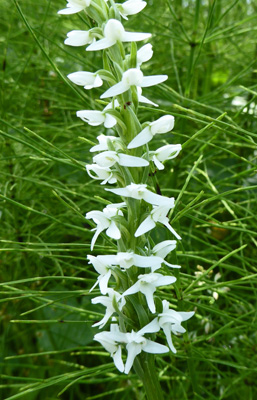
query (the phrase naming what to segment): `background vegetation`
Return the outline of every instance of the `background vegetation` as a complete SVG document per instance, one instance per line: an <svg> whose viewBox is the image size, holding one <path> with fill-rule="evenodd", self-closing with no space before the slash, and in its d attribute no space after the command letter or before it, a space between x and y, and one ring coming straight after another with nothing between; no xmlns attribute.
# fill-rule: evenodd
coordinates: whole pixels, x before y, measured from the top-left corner
<svg viewBox="0 0 257 400"><path fill-rule="evenodd" d="M107 353L91 339L95 333L90 324L100 318L103 309L91 305L88 291L97 277L86 261L92 235L84 216L87 211L102 208L107 195L103 188L90 180L85 171L84 164L91 163L90 144L103 129L91 128L75 117L75 110L96 108L100 90L85 91L70 84L65 75L80 69L94 71L101 67L101 54L86 54L83 48L71 48L62 44L67 32L73 29L84 29L88 22L80 15L58 17L56 11L65 6L65 0L1 0L0 52L1 66L0 147L1 151L0 170L0 320L0 398L32 400L144 399L141 384L133 373L128 377L118 373ZM207 399L252 400L257 398L256 313L257 268L256 263L256 142L257 50L256 34L257 3L253 0L150 0L143 13L130 19L125 27L153 34L154 58L144 66L148 74L169 74L169 79L165 85L146 90L145 95L160 104L159 110L141 107L140 116L142 121L157 119L164 112L176 115L175 130L153 142L156 148L166 143L183 143L183 150L180 156L166 164L165 173L155 174L163 194L177 197L177 206L172 216L173 225L183 238L176 254L170 254L169 261L181 264L180 280L182 288L181 296L168 292L159 294L186 310L196 310L196 316L188 322L188 335L175 338L178 354L157 358L161 381L168 400ZM94 250L97 255L104 251L116 251L113 244L99 240Z"/></svg>

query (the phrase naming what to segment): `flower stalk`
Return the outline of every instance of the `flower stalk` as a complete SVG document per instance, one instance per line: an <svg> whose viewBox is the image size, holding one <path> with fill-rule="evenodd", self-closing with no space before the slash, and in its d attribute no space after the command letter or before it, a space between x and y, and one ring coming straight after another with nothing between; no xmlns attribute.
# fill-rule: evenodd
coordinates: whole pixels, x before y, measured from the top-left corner
<svg viewBox="0 0 257 400"><path fill-rule="evenodd" d="M66 7L58 12L61 14L85 13L99 25L89 30L74 30L68 33L64 44L72 46L87 46L86 51L102 52L103 68L98 71L76 71L67 75L71 81L87 90L105 87L100 97L108 102L102 110L77 110L77 117L87 124L101 128L104 132L97 137L98 141L91 149L93 163L85 167L91 179L100 180L102 185L111 185L105 189L122 199L119 203L109 204L102 210L94 210L87 212L86 219L92 219L95 224L94 233L91 243L91 252L102 231L117 243L118 253L111 255L88 255L88 259L98 274L98 278L91 291L98 287L102 295L92 299L92 303L102 305L105 309L105 313L101 321L97 321L93 326L106 329L96 333L95 338L109 353L119 371L126 374L133 368L143 382L148 400L162 400L163 396L155 365L155 354L177 353L172 340L172 336L185 332L182 322L192 317L193 312L182 312L172 309L166 299L156 302L159 287L168 286L170 290L177 280L171 273L167 275L164 265L172 269L181 266L168 264L165 258L176 246L176 240L168 240L154 244L150 233L159 226L167 228L172 236L179 240L180 236L169 223L168 212L175 207L175 199L163 196L155 192L148 181L149 171L161 170L165 169L165 161L172 159L178 155L181 149L181 144L169 144L156 150L152 150L152 141L156 135L169 133L174 128L174 116L165 115L154 121L147 121L142 124L137 115L140 102L157 107L159 106L141 94L146 88L157 85L167 80L168 75L148 75L141 72L141 66L153 56L151 43L144 44L138 49L137 45L151 38L151 33L127 31L121 21L139 12L146 6L146 2L141 0L128 0L121 4L110 0L68 0ZM162 344L160 338L166 338L166 344Z"/></svg>

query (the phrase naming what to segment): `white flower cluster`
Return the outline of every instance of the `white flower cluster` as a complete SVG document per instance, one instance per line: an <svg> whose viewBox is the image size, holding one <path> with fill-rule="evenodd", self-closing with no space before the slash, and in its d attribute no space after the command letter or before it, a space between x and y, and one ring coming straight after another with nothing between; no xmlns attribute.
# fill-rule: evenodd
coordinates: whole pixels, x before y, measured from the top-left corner
<svg viewBox="0 0 257 400"><path fill-rule="evenodd" d="M166 115L152 122L144 123L143 128L137 118L138 102L159 106L142 95L142 88L153 86L165 82L167 75L144 76L140 66L151 59L153 53L151 44L144 44L138 51L136 43L150 38L151 34L126 31L121 22L121 18L126 20L128 16L139 13L146 6L146 2L141 0L128 0L121 4L106 0L67 0L67 6L58 14L72 14L83 11L93 20L97 22L98 26L86 31L74 30L68 33L64 44L72 46L87 46L86 51L94 51L103 50L104 69L95 72L81 71L69 74L68 78L77 85L83 86L86 90L101 87L106 80L110 87L99 98L104 99L111 98L110 103L102 110L79 110L76 115L89 125L96 126L103 124L105 128L112 129L112 135L99 134L98 143L89 150L94 154L92 164L85 166L90 177L102 181L101 185L110 184L118 184L118 188L106 190L123 198L123 202L108 205L101 211L91 211L86 214L86 219L92 219L96 226L91 245L92 251L98 237L103 231L111 238L117 241L118 253L113 255L88 255L88 259L98 274L98 278L91 291L98 285L102 295L92 299L92 304L100 304L105 307L105 314L102 320L93 325L102 328L111 321L110 330L97 333L95 337L111 355L118 370L127 374L133 365L135 357L141 352L154 353L176 352L170 334L185 333L181 323L193 316L194 312L179 312L170 308L168 302L164 300L157 306L154 295L157 288L174 284L177 278L156 271L161 269L163 264L172 268L181 268L165 261L166 256L176 247L176 240L166 240L151 246L146 234L159 223L165 226L178 239L182 239L170 224L167 215L174 206L174 199L157 194L147 188L146 180L152 168L164 169L164 162L177 156L182 148L180 144L166 145L154 151L149 151L147 143L156 135L168 133L174 128L174 116ZM151 340L162 328L169 347ZM126 349L127 355L125 366L122 357L122 349ZM126 54L124 49L130 49L130 54Z"/></svg>

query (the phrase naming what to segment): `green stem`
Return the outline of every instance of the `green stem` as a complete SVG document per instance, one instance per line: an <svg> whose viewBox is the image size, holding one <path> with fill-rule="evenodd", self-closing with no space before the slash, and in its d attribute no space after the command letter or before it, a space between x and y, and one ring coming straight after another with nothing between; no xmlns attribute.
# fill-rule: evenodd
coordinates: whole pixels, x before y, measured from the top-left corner
<svg viewBox="0 0 257 400"><path fill-rule="evenodd" d="M163 393L158 376L156 370L154 362L154 356L150 354L146 353L141 354L134 360L134 368L138 376L141 380L144 386L145 392L148 400L164 400Z"/></svg>

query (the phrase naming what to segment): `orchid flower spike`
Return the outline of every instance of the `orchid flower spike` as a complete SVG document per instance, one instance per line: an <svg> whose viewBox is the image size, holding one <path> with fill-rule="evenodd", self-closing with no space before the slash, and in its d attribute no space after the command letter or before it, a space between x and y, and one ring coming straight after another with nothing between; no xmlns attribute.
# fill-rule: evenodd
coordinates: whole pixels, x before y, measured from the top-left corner
<svg viewBox="0 0 257 400"><path fill-rule="evenodd" d="M169 203L173 208L174 204L174 198L170 198L154 193L147 189L147 185L145 184L138 184L132 183L124 188L106 189L104 190L109 191L120 196L133 198L134 199L142 200L142 199L148 203L154 205L160 205Z"/></svg>
<svg viewBox="0 0 257 400"><path fill-rule="evenodd" d="M156 226L157 222L159 222L166 226L174 235L176 238L180 240L181 238L171 226L169 223L169 220L167 216L166 216L170 209L174 207L174 202L172 207L172 204L163 204L159 206L153 206L153 208L150 214L140 225L137 229L135 233L135 237L138 237L151 230Z"/></svg>
<svg viewBox="0 0 257 400"><path fill-rule="evenodd" d="M71 80L71 81L77 85L85 87L83 88L88 90L93 88L102 86L103 82L99 75L97 73L93 73L85 71L80 71L69 74L67 77Z"/></svg>
<svg viewBox="0 0 257 400"><path fill-rule="evenodd" d="M116 367L120 372L124 372L124 364L122 358L122 351L121 346L117 341L113 339L113 338L115 334L115 337L120 333L119 328L117 324L111 324L110 327L110 331L105 331L98 333L94 336L94 340L98 341L110 354L113 359L114 363Z"/></svg>
<svg viewBox="0 0 257 400"><path fill-rule="evenodd" d="M96 232L95 233L91 242L91 250L93 250L94 245L100 233L105 230L107 235L112 238L118 240L121 238L121 233L118 227L113 219L118 216L123 216L123 212L119 209L126 204L121 202L118 208L116 204L111 204L104 208L102 212L97 210L88 212L86 215L86 219L93 219L97 227L92 230Z"/></svg>
<svg viewBox="0 0 257 400"><path fill-rule="evenodd" d="M127 16L134 15L138 13L143 10L147 3L145 1L141 0L128 0L121 4L117 3L116 6L120 14L123 18L127 20L128 19Z"/></svg>
<svg viewBox="0 0 257 400"><path fill-rule="evenodd" d="M103 32L104 38L97 41L89 45L86 50L89 51L93 51L102 50L113 46L117 41L126 42L132 42L141 41L150 38L152 34L146 33L126 32L121 22L115 19L110 19L106 24Z"/></svg>
<svg viewBox="0 0 257 400"><path fill-rule="evenodd" d="M164 168L163 162L174 158L178 155L182 148L181 144L177 144L173 145L167 145L160 148L153 152L149 152L150 158L154 163L156 167L160 170L163 170Z"/></svg>
<svg viewBox="0 0 257 400"><path fill-rule="evenodd" d="M101 304L106 307L106 311L104 316L101 321L98 322L91 326L95 327L98 326L101 330L108 321L109 319L116 311L114 307L114 301L118 305L118 309L121 311L126 302L126 301L122 295L114 290L110 288L108 289L107 290L107 296L99 296L91 300L92 304Z"/></svg>
<svg viewBox="0 0 257 400"><path fill-rule="evenodd" d="M149 162L145 159L113 151L105 151L93 157L93 161L102 167L111 167L116 163L117 163L122 166L131 167L141 167L148 166Z"/></svg>
<svg viewBox="0 0 257 400"><path fill-rule="evenodd" d="M110 88L104 93L99 98L104 98L113 97L121 94L129 90L131 86L142 87L148 87L156 85L161 83L168 79L168 75L157 75L144 77L144 76L141 70L137 68L131 68L124 72L121 81Z"/></svg>
<svg viewBox="0 0 257 400"><path fill-rule="evenodd" d="M151 272L150 274L143 274L138 276L138 281L128 289L124 292L122 296L126 296L140 292L144 294L149 308L152 313L155 313L156 310L153 295L157 287L162 286L166 286L172 284L176 281L176 278L172 276L164 276L159 273L155 273Z"/></svg>
<svg viewBox="0 0 257 400"><path fill-rule="evenodd" d="M95 269L98 273L99 275L96 282L90 290L89 292L90 292L99 284L100 291L104 296L108 291L108 283L112 273L111 266L107 265L104 263L97 257L88 254L87 259L89 260L89 264L92 264Z"/></svg>
<svg viewBox="0 0 257 400"><path fill-rule="evenodd" d="M86 169L89 176L93 179L98 180L102 180L101 185L105 185L106 183L113 184L117 182L117 180L115 176L115 174L110 168L106 167L100 167L99 165L95 164L88 164L87 166L86 164Z"/></svg>
<svg viewBox="0 0 257 400"><path fill-rule="evenodd" d="M67 3L66 8L59 11L58 10L58 14L74 14L79 12L90 6L91 2L91 0L67 0Z"/></svg>
<svg viewBox="0 0 257 400"><path fill-rule="evenodd" d="M170 348L173 353L176 353L176 350L172 342L171 336L171 332L175 334L179 333L183 333L187 331L186 330L185 328L181 326L181 323L191 318L194 314L194 312L178 312L169 308L169 304L168 301L164 300L162 301L163 307L163 311L162 313L158 315L158 321L159 325L163 330Z"/></svg>
<svg viewBox="0 0 257 400"><path fill-rule="evenodd" d="M141 146L147 143L157 134L161 134L166 133L173 129L174 125L174 117L171 115L166 115L161 117L157 120L153 122L148 124L129 144L127 147L129 149L136 148Z"/></svg>
<svg viewBox="0 0 257 400"><path fill-rule="evenodd" d="M93 43L95 40L95 38L91 31L92 30L87 31L81 30L74 30L67 33L67 37L64 42L64 44L71 46L77 47Z"/></svg>

